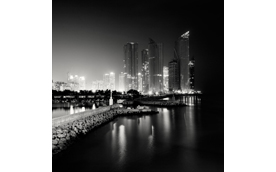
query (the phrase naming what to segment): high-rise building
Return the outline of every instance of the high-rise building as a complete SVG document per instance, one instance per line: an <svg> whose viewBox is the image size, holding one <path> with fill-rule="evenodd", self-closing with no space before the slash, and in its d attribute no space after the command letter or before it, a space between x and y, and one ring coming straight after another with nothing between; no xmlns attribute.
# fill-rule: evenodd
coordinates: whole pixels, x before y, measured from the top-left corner
<svg viewBox="0 0 276 172"><path fill-rule="evenodd" d="M104 87L103 81L99 80L100 81L93 81L92 84L92 91L96 92L94 91L98 90L104 90L103 86Z"/></svg>
<svg viewBox="0 0 276 172"><path fill-rule="evenodd" d="M190 89L194 90L195 86L195 61L194 56L193 56L190 61L189 64L189 80L190 84L189 82L190 86Z"/></svg>
<svg viewBox="0 0 276 172"><path fill-rule="evenodd" d="M149 91L153 93L160 92L158 91L163 91L163 44L160 43L158 44L154 41L152 39L148 39L150 40L148 47L149 51Z"/></svg>
<svg viewBox="0 0 276 172"><path fill-rule="evenodd" d="M66 85L66 83L64 82L56 81L58 82L54 82L54 90L60 91L64 91L64 89Z"/></svg>
<svg viewBox="0 0 276 172"><path fill-rule="evenodd" d="M110 89L110 78L109 74L104 74L103 77L103 88L104 90L109 89Z"/></svg>
<svg viewBox="0 0 276 172"><path fill-rule="evenodd" d="M75 76L69 73L68 74L67 79L67 83L70 88L70 90L75 91L79 91L80 87L79 89L79 79L78 75L75 75Z"/></svg>
<svg viewBox="0 0 276 172"><path fill-rule="evenodd" d="M104 90L108 89L109 90L115 90L115 73L111 72L109 73L111 74L104 74L103 77Z"/></svg>
<svg viewBox="0 0 276 172"><path fill-rule="evenodd" d="M143 49L141 53L142 53L142 92L144 93L148 93L149 91L149 58L148 49Z"/></svg>
<svg viewBox="0 0 276 172"><path fill-rule="evenodd" d="M169 68L168 66L169 72L169 90L172 91L176 91L180 90L179 72L179 68L178 61L175 59L169 62Z"/></svg>
<svg viewBox="0 0 276 172"><path fill-rule="evenodd" d="M189 31L187 31L187 32L181 35L175 43L175 57L177 60L179 64L179 69L180 83L180 87L183 92L187 92L190 88L189 79L189 42Z"/></svg>
<svg viewBox="0 0 276 172"><path fill-rule="evenodd" d="M118 90L122 92L125 91L125 87L124 89L125 85L125 75L122 71L119 75L119 89Z"/></svg>
<svg viewBox="0 0 276 172"><path fill-rule="evenodd" d="M140 73L138 73L138 91L141 92L142 92L142 87L143 89L142 84L142 74Z"/></svg>
<svg viewBox="0 0 276 172"><path fill-rule="evenodd" d="M125 83L125 91L127 91L131 89L138 90L138 43L130 42L124 45L124 69L126 74Z"/></svg>
<svg viewBox="0 0 276 172"><path fill-rule="evenodd" d="M115 90L115 73L111 72L110 71L109 78L109 89L111 90Z"/></svg>
<svg viewBox="0 0 276 172"><path fill-rule="evenodd" d="M166 66L164 66L163 69L163 81L164 91L168 92L167 91L169 90L169 85L168 87L169 83L168 84L169 80L169 68Z"/></svg>
<svg viewBox="0 0 276 172"><path fill-rule="evenodd" d="M82 76L80 77L79 78L79 89L81 90L85 90L85 78L86 77Z"/></svg>

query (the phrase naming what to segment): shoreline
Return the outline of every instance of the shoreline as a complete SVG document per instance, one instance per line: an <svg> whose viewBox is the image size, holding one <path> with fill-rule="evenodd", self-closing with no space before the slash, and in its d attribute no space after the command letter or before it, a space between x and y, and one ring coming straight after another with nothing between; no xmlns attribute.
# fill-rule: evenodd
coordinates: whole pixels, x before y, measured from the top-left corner
<svg viewBox="0 0 276 172"><path fill-rule="evenodd" d="M96 128L106 123L111 121L115 118L119 116L141 115L150 114L157 114L158 112L159 111L154 111L150 109L126 109L116 106L107 111L101 112L97 114L93 114L79 118L80 119L74 119L70 121L62 123L58 123L53 126L52 127L52 156L53 156L64 150L69 146L95 128Z"/></svg>

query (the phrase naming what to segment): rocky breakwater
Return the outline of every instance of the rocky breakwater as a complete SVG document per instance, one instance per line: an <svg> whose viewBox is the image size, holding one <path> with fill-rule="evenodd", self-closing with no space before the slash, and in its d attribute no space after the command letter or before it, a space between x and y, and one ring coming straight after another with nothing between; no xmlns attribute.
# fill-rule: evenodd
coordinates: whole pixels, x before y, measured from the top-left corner
<svg viewBox="0 0 276 172"><path fill-rule="evenodd" d="M88 132L94 128L101 125L102 124L111 120L115 117L119 115L130 115L149 114L153 114L158 113L157 111L153 111L149 109L128 109L120 108L119 105L112 105L108 111L102 112L88 116L69 122L65 124L60 124L52 127L52 153L53 155L65 149L75 141L83 136Z"/></svg>

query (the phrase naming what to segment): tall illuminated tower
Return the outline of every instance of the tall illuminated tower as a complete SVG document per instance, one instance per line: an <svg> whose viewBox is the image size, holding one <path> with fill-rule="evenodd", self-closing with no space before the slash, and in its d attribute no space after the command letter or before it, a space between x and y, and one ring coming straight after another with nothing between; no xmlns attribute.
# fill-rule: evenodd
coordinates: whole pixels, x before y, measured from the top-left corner
<svg viewBox="0 0 276 172"><path fill-rule="evenodd" d="M142 74L140 73L138 73L138 91L141 92L142 92Z"/></svg>
<svg viewBox="0 0 276 172"><path fill-rule="evenodd" d="M115 90L115 73L111 72L110 73L109 78L109 82L110 86L109 87L110 90Z"/></svg>
<svg viewBox="0 0 276 172"><path fill-rule="evenodd" d="M69 87L72 91L79 91L80 87L79 83L80 79L78 75L75 75L75 76L69 73L67 75L67 83Z"/></svg>
<svg viewBox="0 0 276 172"><path fill-rule="evenodd" d="M119 89L118 90L122 92L125 91L125 87L124 89L125 85L125 75L122 71L119 75Z"/></svg>
<svg viewBox="0 0 276 172"><path fill-rule="evenodd" d="M125 91L127 91L131 89L138 90L138 43L130 42L124 45L124 68L126 76L125 81Z"/></svg>
<svg viewBox="0 0 276 172"><path fill-rule="evenodd" d="M194 56L193 56L190 61L189 64L189 75L190 89L192 89L192 91L195 87L195 61Z"/></svg>
<svg viewBox="0 0 276 172"><path fill-rule="evenodd" d="M187 31L187 32L181 35L175 43L175 57L177 60L179 64L179 71L180 83L180 87L183 92L185 92L189 91L190 87L189 80L189 43L189 31Z"/></svg>
<svg viewBox="0 0 276 172"><path fill-rule="evenodd" d="M85 90L85 78L86 77L82 76L80 77L79 78L79 89L81 90Z"/></svg>
<svg viewBox="0 0 276 172"><path fill-rule="evenodd" d="M168 84L169 80L169 68L166 66L164 66L163 69L163 81L164 91L168 91L169 89L168 90L169 86L168 88L169 82Z"/></svg>
<svg viewBox="0 0 276 172"><path fill-rule="evenodd" d="M154 93L156 92L163 91L163 44L160 43L158 44L154 41L151 39L148 40L150 41L148 46L149 52L149 91Z"/></svg>
<svg viewBox="0 0 276 172"><path fill-rule="evenodd" d="M148 49L143 49L141 53L142 53L142 74L141 72L142 76L142 92L144 93L148 93L149 89L149 64Z"/></svg>
<svg viewBox="0 0 276 172"><path fill-rule="evenodd" d="M109 73L108 75L107 73L103 75L103 88L104 90L109 89L110 89L110 84Z"/></svg>

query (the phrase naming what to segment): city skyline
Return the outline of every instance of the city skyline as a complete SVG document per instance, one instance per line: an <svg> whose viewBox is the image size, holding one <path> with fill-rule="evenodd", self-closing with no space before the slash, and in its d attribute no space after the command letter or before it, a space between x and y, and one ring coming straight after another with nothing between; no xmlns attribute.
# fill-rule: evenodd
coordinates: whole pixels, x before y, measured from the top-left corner
<svg viewBox="0 0 276 172"><path fill-rule="evenodd" d="M190 31L189 43L190 49L190 56L194 56L197 60L196 81L196 89L204 91L216 91L223 92L223 86L223 15L223 9L216 9L211 2L200 2L196 3L188 1L181 3L176 2L168 3L162 1L158 1L158 8L151 11L155 5L154 1L142 6L138 3L104 3L94 3L86 1L82 3L77 3L73 1L53 1L53 43L52 78L55 81L65 81L67 72L77 73L86 78L86 88L90 87L87 84L95 80L100 80L103 73L115 72L116 79L123 70L123 60L124 56L122 48L127 42L136 42L139 44L138 49L138 56L139 62L138 69L140 72L141 66L141 56L140 52L144 49L148 48L148 39L150 38L159 43L163 43L164 50L163 61L164 66L174 58L174 42L185 32ZM116 82L116 88L118 88L118 82ZM172 9L175 12L171 13Z"/></svg>

